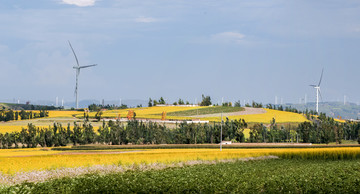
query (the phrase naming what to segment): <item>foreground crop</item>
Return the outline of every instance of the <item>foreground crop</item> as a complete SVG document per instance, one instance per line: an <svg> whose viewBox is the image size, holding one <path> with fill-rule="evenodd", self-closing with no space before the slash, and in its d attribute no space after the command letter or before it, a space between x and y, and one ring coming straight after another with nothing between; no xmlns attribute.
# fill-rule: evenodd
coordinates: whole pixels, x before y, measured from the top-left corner
<svg viewBox="0 0 360 194"><path fill-rule="evenodd" d="M224 149L220 153L219 149L165 149L143 150L107 150L65 151L47 151L39 149L26 149L0 150L0 172L4 174L13 174L32 171L52 170L62 168L71 168L92 166L99 165L122 165L143 164L162 163L167 164L195 160L211 160L234 159L250 157L269 156L277 156L284 159L335 160L356 160L360 159L360 147L350 147L348 148L285 148L273 149L269 148L259 149Z"/></svg>
<svg viewBox="0 0 360 194"><path fill-rule="evenodd" d="M217 193L221 192L232 193L256 193L260 192L267 193L360 193L360 164L359 160L328 161L322 160L295 160L273 159L274 160L253 161L228 163L204 164L180 168L171 168L160 170L141 171L141 170L110 174L106 175L92 174L74 178L65 178L57 179L42 183L25 183L17 185L4 189L3 192L58 193L155 193L161 192L180 193Z"/></svg>

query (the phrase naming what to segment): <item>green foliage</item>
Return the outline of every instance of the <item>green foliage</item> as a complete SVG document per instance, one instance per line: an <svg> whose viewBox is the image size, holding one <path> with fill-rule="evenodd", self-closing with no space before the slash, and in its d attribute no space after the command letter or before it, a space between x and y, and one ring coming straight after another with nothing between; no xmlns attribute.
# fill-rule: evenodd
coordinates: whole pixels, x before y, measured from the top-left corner
<svg viewBox="0 0 360 194"><path fill-rule="evenodd" d="M128 108L128 106L124 104L119 105L121 106L115 105L108 105L110 104L104 105L100 105L99 103L99 105L92 103L94 104L89 105L88 107L89 111L98 111L102 109L112 110L117 109L124 109ZM79 111L82 110L80 111L85 111L83 110L79 109Z"/></svg>
<svg viewBox="0 0 360 194"><path fill-rule="evenodd" d="M211 103L211 99L210 96L206 96L206 98L203 94L202 96L202 100L200 104L200 106L209 106L213 103Z"/></svg>
<svg viewBox="0 0 360 194"><path fill-rule="evenodd" d="M251 106L255 108L263 108L263 107L262 103L258 103L253 101Z"/></svg>
<svg viewBox="0 0 360 194"><path fill-rule="evenodd" d="M159 104L166 104L166 103L163 97L160 97L159 102Z"/></svg>
<svg viewBox="0 0 360 194"><path fill-rule="evenodd" d="M152 107L153 106L152 101L151 97L150 99L149 97L148 107Z"/></svg>
<svg viewBox="0 0 360 194"><path fill-rule="evenodd" d="M49 116L49 112L45 110L40 110L39 113L34 112L30 111L26 111L22 110L20 112L11 110L4 110L4 109L0 111L0 121L5 121L5 122L14 120L18 120L20 115L21 120L25 120L29 119L38 118L48 117Z"/></svg>
<svg viewBox="0 0 360 194"><path fill-rule="evenodd" d="M184 105L185 104L183 100L182 100L180 97L177 103L177 104L182 105Z"/></svg>
<svg viewBox="0 0 360 194"><path fill-rule="evenodd" d="M99 122L101 119L102 114L103 116L103 112L100 108L95 115L95 117Z"/></svg>
<svg viewBox="0 0 360 194"><path fill-rule="evenodd" d="M221 112L225 113L230 112L235 112L242 111L245 109L241 107L232 107L216 106L212 106L214 107L209 107L196 109L188 110L184 111L172 112L167 113L167 116L190 116L199 115L210 114L221 113Z"/></svg>
<svg viewBox="0 0 360 194"><path fill-rule="evenodd" d="M139 170L105 175L93 174L72 178L64 178L51 180L43 183L25 183L1 189L1 192L6 193L360 193L359 181L360 169L359 161L355 160L351 161L297 160L279 160L274 159L270 160L227 163L218 163L214 165L208 165L204 164L180 168L169 168L162 170L157 170L143 171Z"/></svg>
<svg viewBox="0 0 360 194"><path fill-rule="evenodd" d="M234 104L234 107L241 107L241 104L239 99L238 102L237 100Z"/></svg>

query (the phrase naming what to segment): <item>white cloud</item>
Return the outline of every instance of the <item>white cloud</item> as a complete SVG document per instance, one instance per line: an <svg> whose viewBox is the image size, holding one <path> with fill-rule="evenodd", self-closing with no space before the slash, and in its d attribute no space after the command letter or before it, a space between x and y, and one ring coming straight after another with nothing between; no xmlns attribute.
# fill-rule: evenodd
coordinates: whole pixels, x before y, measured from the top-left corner
<svg viewBox="0 0 360 194"><path fill-rule="evenodd" d="M96 0L62 0L63 3L67 4L74 5L82 7L88 6L92 6L94 5Z"/></svg>
<svg viewBox="0 0 360 194"><path fill-rule="evenodd" d="M216 41L228 43L241 43L245 37L245 35L237 32L228 31L230 32L224 32L212 35L212 39Z"/></svg>
<svg viewBox="0 0 360 194"><path fill-rule="evenodd" d="M143 23L150 23L158 21L157 19L150 17L139 17L135 19L136 22Z"/></svg>

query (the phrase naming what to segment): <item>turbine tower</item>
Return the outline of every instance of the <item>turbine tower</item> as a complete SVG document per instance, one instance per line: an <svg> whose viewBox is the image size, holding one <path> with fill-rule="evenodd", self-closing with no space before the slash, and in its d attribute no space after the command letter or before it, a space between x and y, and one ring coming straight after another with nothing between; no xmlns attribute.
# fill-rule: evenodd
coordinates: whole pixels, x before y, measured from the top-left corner
<svg viewBox="0 0 360 194"><path fill-rule="evenodd" d="M316 112L319 113L319 95L321 98L322 99L320 88L321 80L322 82L323 70L325 69L322 69L322 71L319 83L317 84L319 85L309 85L312 87L316 89Z"/></svg>
<svg viewBox="0 0 360 194"><path fill-rule="evenodd" d="M80 73L80 69L84 68L93 67L91 66L96 66L97 64L90 65L84 66L80 66L79 63L78 59L72 46L70 42L71 41L67 41L69 42L69 45L73 53L76 60L77 66L74 66L73 69L76 69L76 85L75 89L76 103L76 109L78 109L78 78Z"/></svg>

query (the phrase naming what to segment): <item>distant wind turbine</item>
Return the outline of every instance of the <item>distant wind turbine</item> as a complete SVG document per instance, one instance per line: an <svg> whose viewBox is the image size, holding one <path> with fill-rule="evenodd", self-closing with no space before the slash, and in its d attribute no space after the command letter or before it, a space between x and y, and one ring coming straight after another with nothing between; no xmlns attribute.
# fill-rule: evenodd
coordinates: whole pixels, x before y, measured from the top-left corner
<svg viewBox="0 0 360 194"><path fill-rule="evenodd" d="M96 66L97 64L90 65L84 66L80 66L79 63L78 59L72 46L70 42L71 41L68 41L72 51L76 60L77 66L72 67L75 69L76 69L76 85L75 89L76 103L76 109L78 109L78 78L80 73L80 69L84 68L93 67L91 66Z"/></svg>
<svg viewBox="0 0 360 194"><path fill-rule="evenodd" d="M322 82L323 73L324 69L322 69L322 71L319 83L317 84L319 85L309 85L312 87L316 89L316 112L319 113L319 95L321 98L322 99L320 88L321 80Z"/></svg>

